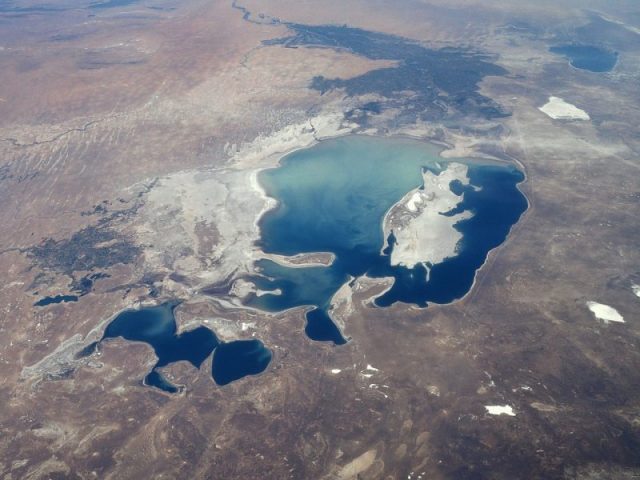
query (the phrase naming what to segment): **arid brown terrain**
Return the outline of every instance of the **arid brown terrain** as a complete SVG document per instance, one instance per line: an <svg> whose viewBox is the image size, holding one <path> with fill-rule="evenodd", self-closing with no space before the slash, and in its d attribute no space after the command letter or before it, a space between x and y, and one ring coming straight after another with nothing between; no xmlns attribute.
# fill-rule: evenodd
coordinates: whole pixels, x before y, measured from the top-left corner
<svg viewBox="0 0 640 480"><path fill-rule="evenodd" d="M0 476L4 479L94 478L327 479L630 479L640 477L640 93L640 8L634 0L622 1L342 0L302 1L107 0L103 3L0 1L0 423ZM341 291L332 314L350 342L341 346L307 339L303 308L273 314L246 308L236 291L260 254L257 220L273 204L256 188L256 171L275 166L283 154L327 138L351 133L411 137L442 144L444 157L474 156L517 165L527 176L520 186L530 205L503 245L492 251L468 295L451 305L373 307L371 299L386 286L363 276ZM259 337L274 357L266 372L220 387L211 378L211 357L197 370L184 361L165 366L163 374L183 390L173 395L141 383L156 358L147 344L112 339L88 356L82 350L101 338L108 321L125 308L182 300L175 313L181 331L205 324L222 340ZM548 48L559 43L592 43L615 51L619 58L614 70L600 74L578 69ZM554 95L588 113L588 119L553 118L539 109ZM614 307L625 323L598 319L587 302ZM492 415L486 406L510 406L515 415ZM327 262L326 255L313 254L309 261ZM37 307L44 297L57 300Z"/></svg>

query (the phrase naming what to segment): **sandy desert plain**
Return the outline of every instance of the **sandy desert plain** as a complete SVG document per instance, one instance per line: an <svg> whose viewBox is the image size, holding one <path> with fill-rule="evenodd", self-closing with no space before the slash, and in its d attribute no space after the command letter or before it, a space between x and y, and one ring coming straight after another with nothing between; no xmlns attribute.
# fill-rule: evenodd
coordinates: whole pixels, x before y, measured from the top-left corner
<svg viewBox="0 0 640 480"><path fill-rule="evenodd" d="M351 0L128 1L35 3L0 1L0 477L4 479L104 478L317 479L630 479L640 477L640 174L640 9L635 1ZM286 258L261 252L259 219L276 204L258 183L259 171L275 167L285 154L349 134L415 139L440 145L443 159L469 158L517 167L527 177L519 186L529 205L503 244L491 251L468 294L456 302L419 308L403 303L376 309L371 300L389 287L389 281L362 276L342 286L334 298L330 315L349 341L342 346L306 338L304 307L269 313L243 304L257 260L267 257L286 264L329 265L335 258L325 252ZM179 300L175 313L179 332L206 325L222 342L259 338L273 354L266 371L219 387L211 377L211 356L198 369L183 360L162 368L162 374L181 390L172 394L141 382L157 360L148 344L117 339L102 342L93 354L81 355L121 310ZM615 67L602 73L577 67L548 48L562 44L590 44L616 54Z"/></svg>

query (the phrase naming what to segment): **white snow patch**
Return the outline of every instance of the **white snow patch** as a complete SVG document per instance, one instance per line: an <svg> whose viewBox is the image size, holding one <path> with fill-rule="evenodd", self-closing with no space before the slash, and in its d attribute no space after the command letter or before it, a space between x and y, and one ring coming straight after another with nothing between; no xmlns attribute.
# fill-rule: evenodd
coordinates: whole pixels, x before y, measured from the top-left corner
<svg viewBox="0 0 640 480"><path fill-rule="evenodd" d="M624 319L622 315L614 308L610 306L593 301L589 301L585 303L597 319L602 320L606 324L613 322L624 323Z"/></svg>
<svg viewBox="0 0 640 480"><path fill-rule="evenodd" d="M635 295L639 297L640 297L640 285L635 284L633 285L632 286L632 290Z"/></svg>
<svg viewBox="0 0 640 480"><path fill-rule="evenodd" d="M512 407L507 405L499 406L501 405L489 405L484 407L486 408L488 414L493 415L503 415L514 416L516 415Z"/></svg>
<svg viewBox="0 0 640 480"><path fill-rule="evenodd" d="M337 374L341 373L342 370L340 369L334 368L336 369L331 369L331 373L333 374Z"/></svg>
<svg viewBox="0 0 640 480"><path fill-rule="evenodd" d="M567 102L560 97L550 96L548 102L538 109L553 119L568 120L589 120L590 118L587 112Z"/></svg>
<svg viewBox="0 0 640 480"><path fill-rule="evenodd" d="M366 369L366 370L378 372L380 370L376 368L369 364L367 364Z"/></svg>

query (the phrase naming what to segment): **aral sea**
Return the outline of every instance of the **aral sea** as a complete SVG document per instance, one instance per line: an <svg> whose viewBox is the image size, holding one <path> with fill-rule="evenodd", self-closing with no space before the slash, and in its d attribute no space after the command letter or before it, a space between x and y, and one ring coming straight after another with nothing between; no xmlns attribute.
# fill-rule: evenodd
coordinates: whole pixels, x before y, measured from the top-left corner
<svg viewBox="0 0 640 480"><path fill-rule="evenodd" d="M472 287L476 272L485 261L489 252L503 242L529 204L517 185L524 180L524 174L512 165L472 159L451 159L468 167L468 185L454 180L448 187L461 199L453 211L438 213L445 215L468 211L473 215L453 225L462 235L452 256L437 264L430 264L428 260L411 268L389 263L394 238L384 239L383 220L386 212L408 192L422 186L422 172L426 169L438 174L447 168L450 162L439 155L441 148L432 144L401 138L387 138L353 135L320 142L312 147L292 153L281 160L279 167L261 172L259 181L269 196L277 200L277 207L265 214L260 223L263 252L288 256L317 252L332 252L336 259L330 266L289 267L264 258L257 263L259 273L252 280L260 290L274 292L249 297L248 304L269 311L280 311L299 306L308 306L306 333L312 339L340 344L346 341L331 319L329 311L332 297L344 283L363 275L375 278L393 277L393 286L374 301L379 308L399 301L425 307L430 303L447 304L463 297Z"/></svg>
<svg viewBox="0 0 640 480"><path fill-rule="evenodd" d="M399 301L427 308L429 303L446 304L461 298L471 289L477 271L485 261L489 252L503 242L528 205L518 186L525 176L514 166L502 163L468 159L443 160L438 146L413 140L352 135L320 142L314 146L285 156L278 167L260 172L259 181L269 196L277 200L277 205L260 219L261 247L264 252L287 256L319 252L332 252L336 259L328 266L286 266L263 258L256 263L257 273L249 278L263 294L251 294L244 300L247 305L266 311L276 312L302 306L308 306L306 333L310 339L341 344L347 342L330 317L331 299L341 286L362 275L376 278L391 277L394 284L374 301L380 309ZM221 343L213 331L204 326L178 333L174 311L180 302L172 301L157 306L123 311L109 323L101 340L85 348L78 356L91 355L102 341L117 337L146 343L153 348L158 360L145 379L145 383L172 393L180 390L162 375L161 368L178 361L186 361L198 368L212 355L212 376L217 385L225 385L246 376L262 373L271 361L272 353L258 338ZM412 190L422 188L424 171L441 174L452 162L466 165L466 179L441 186L457 195L458 203L449 211L437 212L449 217L467 211L453 226L460 234L452 255L435 264L426 259L411 268L389 262L395 245L393 233L384 238L383 221L386 213Z"/></svg>

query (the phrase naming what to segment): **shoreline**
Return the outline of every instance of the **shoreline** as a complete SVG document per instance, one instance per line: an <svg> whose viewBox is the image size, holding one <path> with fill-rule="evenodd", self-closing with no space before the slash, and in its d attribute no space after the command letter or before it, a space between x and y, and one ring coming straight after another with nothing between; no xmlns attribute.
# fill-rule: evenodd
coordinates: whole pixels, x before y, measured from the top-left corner
<svg viewBox="0 0 640 480"><path fill-rule="evenodd" d="M507 165L513 166L519 170L524 177L522 181L517 183L516 187L525 199L527 206L516 223L512 225L501 244L489 251L483 263L475 270L473 281L469 289L463 296L448 303L428 303L428 306L446 306L458 303L475 293L478 282L479 276L494 259L496 251L504 246L511 238L514 232L520 225L524 217L532 207L531 201L521 186L529 183L529 177L526 169L520 160L504 152L505 159L494 155L482 154L480 158L470 156L452 157L445 157L441 154L447 151L454 150L454 146L443 141L403 133L381 134L375 134L352 131L342 131L335 135L326 135L320 138L314 136L312 140L296 146L268 156L265 161L271 160L271 165L258 167L251 172L251 185L265 201L270 208L263 208L253 223L259 231L259 224L264 215L269 211L278 206L278 200L270 197L257 179L258 174L266 169L279 168L283 159L296 151L313 147L322 141L335 139L352 135L356 136L375 137L383 139L401 139L431 145L437 148L437 154L445 163L464 163ZM258 247L253 253L253 259L268 258L269 254L261 251ZM393 205L385 214L380 226L385 244L384 231L384 220L392 209ZM328 265L288 265L284 265L291 268L299 268L309 266L330 266ZM311 252L297 255L306 255L325 252ZM397 302L409 306L413 305L405 302ZM276 161L272 161L274 157L278 157Z"/></svg>
<svg viewBox="0 0 640 480"><path fill-rule="evenodd" d="M250 168L248 180L249 188L258 194L265 204L252 222L257 239L260 235L260 222L265 214L278 206L278 200L269 196L258 180L259 173L265 170L280 167L283 159L294 152L312 147L323 141L336 139L350 135L404 140L437 146L437 152L442 161L449 163L462 160L471 162L487 160L491 163L515 166L525 177L516 186L527 202L527 207L518 220L510 229L502 243L497 247L489 251L483 264L476 269L473 281L468 291L463 296L448 303L428 303L428 306L444 307L458 303L477 293L478 283L499 252L521 226L524 218L533 208L532 202L521 186L530 184L527 168L520 160L505 152L503 158L492 156L488 158L458 157L442 157L442 153L455 147L443 141L401 133L383 134L376 134L357 132L353 129L335 128L334 134L324 135L320 138L314 133L293 146L269 154L256 161L256 166ZM179 298L169 295L152 302L140 301L120 309L109 317L102 320L84 337L78 335L68 339L39 361L22 369L21 376L32 377L42 370L50 371L67 364L83 361L72 358L78 348L84 348L92 339L99 340L99 333L118 315L124 311L156 306ZM212 301L224 309L237 310L247 310L273 317L279 317L299 311L303 319L309 311L319 307L313 305L292 307L282 311L272 312L249 306L240 301L237 303L228 298L196 294L179 299L180 304L199 300ZM263 252L256 244L249 254L250 262L265 258L290 268L321 267L329 267L336 259L334 252L305 252L291 257L307 257L319 254L330 256L330 262L295 263L288 261L286 256ZM389 277L374 279L365 274L357 279L369 280L367 287L374 288L379 284L383 285L389 282ZM363 304L370 308L382 308L375 305L375 299L391 288L391 283L382 292L368 298ZM231 164L213 169L214 171L227 170L243 170L241 165ZM409 303L398 301L403 307L422 308ZM384 235L384 220L393 206L385 214L380 225ZM344 327L335 324L344 337ZM336 323L329 310L328 316Z"/></svg>
<svg viewBox="0 0 640 480"><path fill-rule="evenodd" d="M337 257L335 253L331 252L309 252L301 253L290 256L262 252L263 254L258 260L266 259L272 261L277 264L289 268L300 268L323 267L329 267L334 263ZM315 261L313 257L319 257L315 259Z"/></svg>

